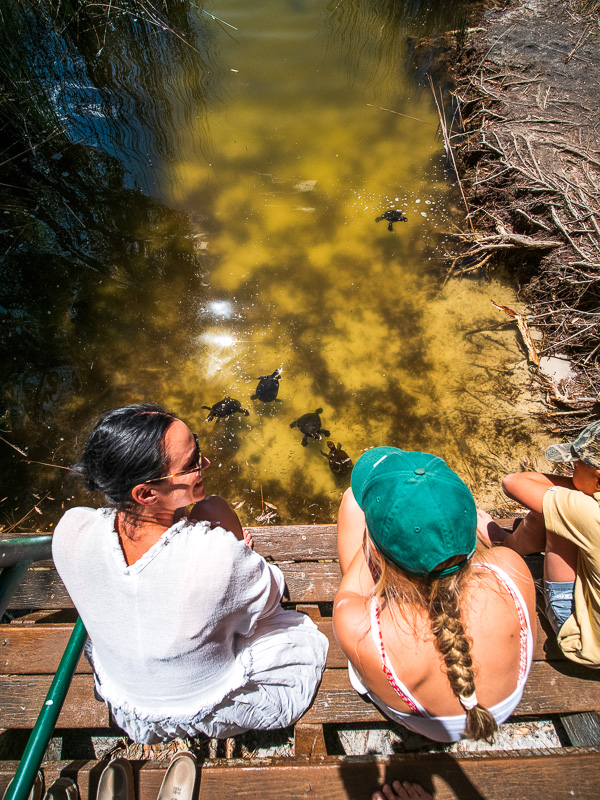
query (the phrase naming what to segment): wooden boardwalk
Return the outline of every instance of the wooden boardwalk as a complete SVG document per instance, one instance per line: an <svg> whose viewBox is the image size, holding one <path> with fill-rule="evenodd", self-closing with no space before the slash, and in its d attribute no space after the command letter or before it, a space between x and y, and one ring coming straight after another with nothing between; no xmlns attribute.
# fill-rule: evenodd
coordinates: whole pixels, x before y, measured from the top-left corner
<svg viewBox="0 0 600 800"><path fill-rule="evenodd" d="M295 756L262 760L208 759L199 768L199 798L238 797L260 800L283 797L368 798L380 781L399 778L419 781L439 798L527 798L543 792L549 798L597 798L600 793L600 726L596 712L600 709L600 673L566 661L538 619L538 641L529 680L513 719L555 715L564 721L573 745L544 751L492 751L481 753L404 753L392 756L328 756L323 725L373 724L390 725L374 705L364 701L350 686L344 656L333 636L330 609L340 579L334 525L255 528L253 532L256 550L281 567L287 582L287 601L309 614L330 641L327 665L319 691L310 709L295 727ZM51 561L36 562L29 570L10 607L30 612L8 624L0 625L0 729L32 729L75 621L73 605ZM94 698L92 673L86 660L81 659L56 728L111 731L108 710ZM77 776L82 799L93 798L102 762L50 762L43 765L47 784L57 772ZM138 800L154 800L166 765L137 762L136 767ZM0 792L7 784L17 765L13 762L0 762ZM533 573L540 573L541 558L529 559Z"/></svg>

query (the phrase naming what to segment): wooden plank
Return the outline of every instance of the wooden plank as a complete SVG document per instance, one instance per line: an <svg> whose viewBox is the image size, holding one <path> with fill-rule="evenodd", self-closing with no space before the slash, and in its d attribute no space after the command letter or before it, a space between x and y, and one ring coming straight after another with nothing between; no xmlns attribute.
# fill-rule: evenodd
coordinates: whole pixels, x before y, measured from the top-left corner
<svg viewBox="0 0 600 800"><path fill-rule="evenodd" d="M51 609L73 608L73 604L55 568L40 568L33 566L28 570L11 601L9 608L14 609L34 609L38 608Z"/></svg>
<svg viewBox="0 0 600 800"><path fill-rule="evenodd" d="M73 628L73 624L52 624L21 626L6 624L0 626L0 675L53 675L56 671ZM317 627L327 636L330 643L327 666L331 668L345 668L348 661L334 638L332 622L330 618L316 620ZM89 674L93 671L86 658L82 655L76 669L76 674Z"/></svg>
<svg viewBox="0 0 600 800"><path fill-rule="evenodd" d="M289 597L292 602L329 602L333 600L341 577L337 563L292 563L306 558L336 559L335 526L325 526L277 526L253 529L257 538L256 546L257 551L279 563L285 575L289 590ZM29 609L42 608L47 609L74 608L70 598L54 567L43 567L38 564L30 568L9 606L14 609ZM534 556L526 558L535 578L542 574L543 556Z"/></svg>
<svg viewBox="0 0 600 800"><path fill-rule="evenodd" d="M534 662L523 698L513 716L520 716L573 713L600 709L600 677L593 671L568 662L549 663L545 662ZM312 707L303 718L303 724L344 723L381 721L384 717L375 706L363 700L351 687L346 669L327 669ZM43 702L51 681L51 676L0 676L0 728L32 728ZM108 727L108 713L104 705L94 699L92 675L75 675L57 727L76 728Z"/></svg>
<svg viewBox="0 0 600 800"><path fill-rule="evenodd" d="M0 625L0 675L19 675L52 674L56 672L74 626L70 624L45 623L36 625L20 625L10 624ZM91 667L83 654L76 668L76 674L91 673Z"/></svg>
<svg viewBox="0 0 600 800"><path fill-rule="evenodd" d="M251 529L255 544L255 550L266 558L271 558L277 562L290 560L295 561L326 559L338 559L337 546L337 525L305 525L303 526L278 526L255 528Z"/></svg>
<svg viewBox="0 0 600 800"><path fill-rule="evenodd" d="M306 756L310 757L327 755L323 726L319 725L304 724L302 722L295 724L294 731L294 754L297 756Z"/></svg>
<svg viewBox="0 0 600 800"><path fill-rule="evenodd" d="M34 625L42 623L56 623L69 624L75 622L78 616L75 609L62 609L48 610L44 609L29 612L22 615L11 621L11 626L21 626Z"/></svg>
<svg viewBox="0 0 600 800"><path fill-rule="evenodd" d="M321 525L260 526L250 528L255 542L255 549L262 555L275 561L298 560L337 559L337 526L333 524ZM41 560L36 562L37 566L49 567L53 565L51 560ZM5 537L0 532L0 540ZM7 538L15 538L14 534Z"/></svg>
<svg viewBox="0 0 600 800"><path fill-rule="evenodd" d="M249 528L254 536L256 551L267 557L271 557L275 562L291 560L337 559L337 526L333 524L318 525L258 526ZM513 518L496 520L500 526L508 529L512 528ZM38 566L51 567L51 561L46 560L37 562ZM10 537L0 533L0 538L12 538L16 535L10 533ZM33 535L42 535L38 533Z"/></svg>
<svg viewBox="0 0 600 800"><path fill-rule="evenodd" d="M338 563L307 563L280 563L281 568L286 578L290 601L300 603L333 602L341 577ZM39 608L50 609L73 608L72 602L56 570L52 569L32 567L28 571L11 602L10 609L32 609Z"/></svg>
<svg viewBox="0 0 600 800"><path fill-rule="evenodd" d="M12 624L0 625L0 675L17 675L54 674L57 668L73 628L73 624L58 624L18 625ZM317 616L314 620L318 628L329 639L329 649L327 659L327 667L331 669L344 669L347 665L347 659L338 644L333 633L333 626L331 618ZM534 660L565 660L554 636L546 641L546 635L537 619L538 639L534 654ZM82 656L76 669L77 674L91 674L89 662Z"/></svg>
<svg viewBox="0 0 600 800"><path fill-rule="evenodd" d="M281 568L285 576L291 602L326 602L334 599L341 577L339 566L336 562L326 563L305 562L307 563L282 563ZM10 608L17 609L28 609L41 608L48 609L73 608L73 604L56 570L48 569L30 568L11 601Z"/></svg>
<svg viewBox="0 0 600 800"><path fill-rule="evenodd" d="M309 563L280 564L281 569L284 575L289 592L289 601L297 603L306 603L329 602L333 601L341 580L341 573L338 563Z"/></svg>
<svg viewBox="0 0 600 800"><path fill-rule="evenodd" d="M419 783L438 800L527 800L539 796L560 800L597 800L600 777L600 747L547 750L494 751L461 754L441 753L415 753L386 756L295 758L230 762L208 761L198 768L198 800L233 797L246 800L305 800L311 796L320 800L363 800L383 783L398 779ZM99 773L106 762L54 762L43 767L46 786L60 773L76 778L82 800L95 797ZM138 800L155 800L167 766L154 762L132 762ZM0 763L0 792L7 786L17 767L17 762Z"/></svg>
<svg viewBox="0 0 600 800"><path fill-rule="evenodd" d="M577 746L593 746L600 745L600 715L595 711L576 714L560 715L560 720L568 735L572 745Z"/></svg>
<svg viewBox="0 0 600 800"><path fill-rule="evenodd" d="M581 712L600 708L600 677L593 671L570 662L541 662L533 662L522 700L512 716L526 716ZM386 719L378 708L358 695L351 686L346 669L325 670L322 682L314 702L302 719L307 724L370 722Z"/></svg>
<svg viewBox="0 0 600 800"><path fill-rule="evenodd" d="M372 758L344 759L332 764L327 763L302 766L279 764L266 771L259 768L237 766L204 769L201 775L199 800L213 800L218 797L234 797L246 800L260 800L281 798L283 786L286 800L304 800L308 797L331 800L367 798L383 783L397 779L417 782L434 795L436 800L507 800L531 800L531 796L547 796L557 800L597 798L600 765L597 750L556 758L539 751L527 751L527 755L483 754L473 758L456 759L447 754L403 755L377 759ZM140 800L152 800L158 789L157 775L141 770L139 776Z"/></svg>
<svg viewBox="0 0 600 800"><path fill-rule="evenodd" d="M52 675L41 676L0 676L0 728L11 729L33 728L44 701L52 680ZM91 675L75 675L73 679L57 724L56 728L109 728L109 714L105 705L94 698L94 683Z"/></svg>
<svg viewBox="0 0 600 800"><path fill-rule="evenodd" d="M310 796L321 800L357 800L370 797L373 791L383 783L398 779L419 783L438 800L527 800L539 796L560 800L597 800L600 777L600 747L569 748L549 750L490 751L475 753L413 753L388 756L329 757L310 759L301 757L244 761L207 761L198 767L198 800L233 797L248 800L305 800ZM60 761L43 764L46 787L61 774L77 779L81 800L95 797L99 775L106 762L87 761ZM138 800L155 800L166 771L166 763L132 762ZM4 791L15 773L18 761L0 762L0 792Z"/></svg>
<svg viewBox="0 0 600 800"><path fill-rule="evenodd" d="M536 614L536 619L535 621L537 634L536 643L533 654L533 661L566 661L567 659L559 648L556 635L545 618L541 619L539 614Z"/></svg>

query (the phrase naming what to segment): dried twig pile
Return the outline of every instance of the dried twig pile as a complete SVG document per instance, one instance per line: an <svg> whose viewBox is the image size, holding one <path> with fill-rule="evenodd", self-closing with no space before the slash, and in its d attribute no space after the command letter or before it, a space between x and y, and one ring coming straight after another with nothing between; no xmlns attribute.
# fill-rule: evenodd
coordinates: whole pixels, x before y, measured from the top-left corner
<svg viewBox="0 0 600 800"><path fill-rule="evenodd" d="M550 415L557 428L568 434L599 415L600 365L600 140L596 129L598 104L594 76L580 87L566 69L533 73L531 67L505 69L502 59L488 60L489 50L459 83L455 94L461 119L461 134L452 136L470 208L469 224L475 222L475 228L455 235L463 245L450 263L450 275L458 275L504 262L515 268L523 283L523 295L533 312L528 321L543 332L541 355L568 354L576 367L578 376L565 385L555 385L539 376L548 393ZM581 57L581 48L588 43L597 48L600 37L589 21L581 20L572 32L573 45L559 61L563 64ZM600 77L600 60L594 68Z"/></svg>

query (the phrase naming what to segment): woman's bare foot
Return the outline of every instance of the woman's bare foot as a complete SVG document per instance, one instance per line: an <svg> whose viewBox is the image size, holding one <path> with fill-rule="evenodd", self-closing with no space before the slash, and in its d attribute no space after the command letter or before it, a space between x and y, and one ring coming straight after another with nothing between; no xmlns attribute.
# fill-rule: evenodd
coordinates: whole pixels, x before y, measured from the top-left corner
<svg viewBox="0 0 600 800"><path fill-rule="evenodd" d="M488 513L480 509L477 509L477 536L480 541L490 547L503 544L508 536L512 535L501 528Z"/></svg>
<svg viewBox="0 0 600 800"><path fill-rule="evenodd" d="M251 533L249 529L244 528L243 531L243 535L245 544L252 549L253 549L254 545L254 541Z"/></svg>
<svg viewBox="0 0 600 800"><path fill-rule="evenodd" d="M394 781L391 786L386 784L372 795L372 800L433 800L432 795L426 791L418 784L406 782Z"/></svg>

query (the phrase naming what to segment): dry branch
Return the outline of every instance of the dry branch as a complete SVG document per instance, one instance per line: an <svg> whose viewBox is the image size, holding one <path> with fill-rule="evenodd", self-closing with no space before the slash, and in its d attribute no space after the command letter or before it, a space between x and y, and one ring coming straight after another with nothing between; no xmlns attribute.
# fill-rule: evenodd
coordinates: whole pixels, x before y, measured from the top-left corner
<svg viewBox="0 0 600 800"><path fill-rule="evenodd" d="M496 303L492 300L492 304L498 309L515 319L516 323L524 341L530 361L538 367L540 363L540 359L532 339L526 322L522 315L507 307Z"/></svg>
<svg viewBox="0 0 600 800"><path fill-rule="evenodd" d="M506 249L517 247L533 250L546 250L561 247L560 243L553 240L537 240L525 235L506 232L494 235L483 235L479 233L462 233L453 235L476 242L476 249L480 251Z"/></svg>

